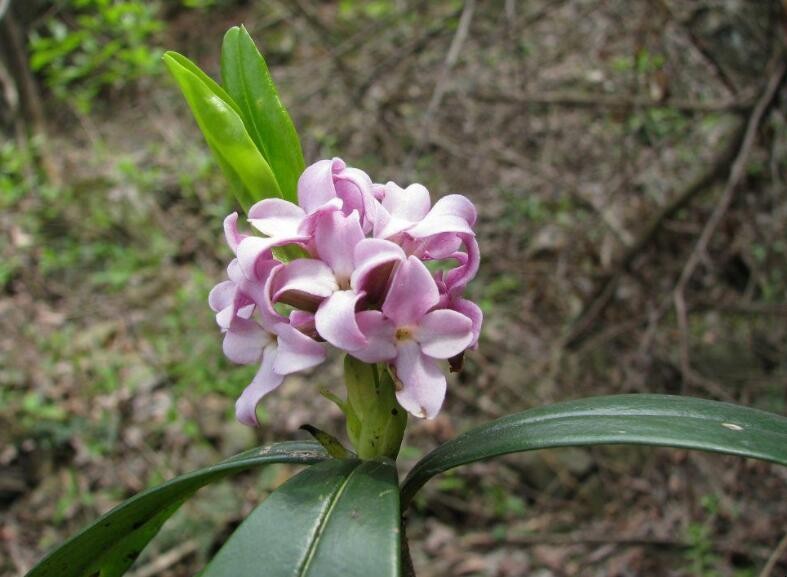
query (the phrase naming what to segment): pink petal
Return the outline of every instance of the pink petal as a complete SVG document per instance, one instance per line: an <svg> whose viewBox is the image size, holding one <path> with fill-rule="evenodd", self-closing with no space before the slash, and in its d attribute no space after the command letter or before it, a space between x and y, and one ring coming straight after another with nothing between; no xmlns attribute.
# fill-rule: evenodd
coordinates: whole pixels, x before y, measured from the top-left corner
<svg viewBox="0 0 787 577"><path fill-rule="evenodd" d="M422 354L417 342L410 340L398 345L398 355L394 364L396 377L402 383L402 388L396 392L397 399L404 409L418 417L434 418L439 411L444 399L446 390L446 379L435 360Z"/></svg>
<svg viewBox="0 0 787 577"><path fill-rule="evenodd" d="M298 184L298 204L308 214L313 212L337 196L333 181L333 173L342 170L345 165L339 158L329 160L321 160L307 167L300 177Z"/></svg>
<svg viewBox="0 0 787 577"><path fill-rule="evenodd" d="M404 189L392 182L385 184L382 202L378 207L374 227L374 236L378 238L391 238L404 231L409 229L427 215L430 205L429 193L421 184L414 184Z"/></svg>
<svg viewBox="0 0 787 577"><path fill-rule="evenodd" d="M385 184L373 183L371 188L372 196L378 201L382 201L385 195Z"/></svg>
<svg viewBox="0 0 787 577"><path fill-rule="evenodd" d="M432 216L455 216L464 220L472 226L476 223L477 217L477 212L473 203L466 196L455 194L451 194L443 197L438 200L432 208L430 212Z"/></svg>
<svg viewBox="0 0 787 577"><path fill-rule="evenodd" d="M227 268L227 273L230 280L237 284L241 283L247 278L244 276L237 258L234 258L229 264Z"/></svg>
<svg viewBox="0 0 787 577"><path fill-rule="evenodd" d="M278 343L278 350L274 364L274 370L277 374L285 375L311 368L323 362L326 357L325 343L319 343L304 334L288 324L282 324L277 327Z"/></svg>
<svg viewBox="0 0 787 577"><path fill-rule="evenodd" d="M342 210L347 216L354 210L358 211L360 215L365 215L368 207L373 209L371 192L372 182L368 175L360 169L347 167L342 170L334 173L334 185L336 194L343 202Z"/></svg>
<svg viewBox="0 0 787 577"><path fill-rule="evenodd" d="M476 275L480 264L480 253L477 241L474 236L461 235L464 244L466 249L466 254L460 253L453 255L460 260L460 266L447 272L445 276L445 283L448 289L449 294L456 295L461 292L464 288Z"/></svg>
<svg viewBox="0 0 787 577"><path fill-rule="evenodd" d="M351 277L351 286L354 290L366 292L372 302L376 302L383 297L388 286L392 272L396 264L405 260L406 256L402 248L390 241L369 238L361 241L355 247L354 256L355 268Z"/></svg>
<svg viewBox="0 0 787 577"><path fill-rule="evenodd" d="M301 242L308 240L308 236L301 236L274 238L263 238L254 236L250 236L242 240L238 246L237 252L239 264L244 275L250 280L258 280L260 276L257 271L258 265L265 261L273 260L271 249L275 247Z"/></svg>
<svg viewBox="0 0 787 577"><path fill-rule="evenodd" d="M236 318L229 329L225 334L223 345L224 354L232 361L239 364L253 364L259 361L264 347L271 343L271 337L259 324L254 321Z"/></svg>
<svg viewBox="0 0 787 577"><path fill-rule="evenodd" d="M472 324L472 330L473 338L468 348L472 348L475 347L479 338L483 321L483 313L479 306L467 299L459 298L454 302L452 303L451 308L464 315L470 319Z"/></svg>
<svg viewBox="0 0 787 577"><path fill-rule="evenodd" d="M307 215L300 225L299 230L299 234L305 235L311 238L314 235L317 225L324 216L325 214L338 211L340 212L342 207L342 201L338 198L334 198L329 201L317 209Z"/></svg>
<svg viewBox="0 0 787 577"><path fill-rule="evenodd" d="M472 322L470 318L456 311L447 309L431 311L423 317L415 334L416 340L420 343L422 352L431 357L441 359L447 359L460 353L468 347L473 339Z"/></svg>
<svg viewBox="0 0 787 577"><path fill-rule="evenodd" d="M236 289L236 284L233 282L228 280L217 284L210 292L208 298L209 305L214 312L219 312L226 308L231 306L234 301Z"/></svg>
<svg viewBox="0 0 787 577"><path fill-rule="evenodd" d="M461 238L457 234L451 233L442 233L428 238L422 247L421 251L425 258L433 259L437 260L449 257L460 249L462 242Z"/></svg>
<svg viewBox="0 0 787 577"><path fill-rule="evenodd" d="M353 256L356 245L365 237L359 221L359 214L355 212L346 217L342 213L334 211L323 215L317 224L314 237L319 256L333 271L339 284L343 288L349 288L350 278L354 269L354 261Z"/></svg>
<svg viewBox="0 0 787 577"><path fill-rule="evenodd" d="M439 293L435 281L423 263L417 257L411 256L400 265L395 274L388 293L382 307L382 311L388 318L392 319L397 327L413 326L417 325L423 316L439 302Z"/></svg>
<svg viewBox="0 0 787 577"><path fill-rule="evenodd" d="M374 229L374 237L384 239L390 239L412 227L414 222L390 215L381 205L377 212L377 216Z"/></svg>
<svg viewBox="0 0 787 577"><path fill-rule="evenodd" d="M443 233L459 233L473 235L472 225L476 222L476 213L474 205L464 196L455 194L442 197L420 222L407 230L407 234L414 238L424 238Z"/></svg>
<svg viewBox="0 0 787 577"><path fill-rule="evenodd" d="M362 348L351 351L351 355L364 362L374 363L393 360L397 355L397 351L394 338L395 334L395 328L391 322L383 316L380 311L370 310L361 312L356 314L356 323L368 342Z"/></svg>
<svg viewBox="0 0 787 577"><path fill-rule="evenodd" d="M237 212L233 212L224 219L223 225L226 242L234 253L237 253L237 248L241 241L248 236L240 233L237 228L238 214Z"/></svg>
<svg viewBox="0 0 787 577"><path fill-rule="evenodd" d="M431 203L428 190L423 185L415 183L404 189L392 182L388 182L385 187L385 195L382 201L382 205L392 217L398 218L411 223L417 222L424 218L428 213L430 209Z"/></svg>
<svg viewBox="0 0 787 577"><path fill-rule="evenodd" d="M293 310L289 316L290 325L302 332L307 333L314 333L316 330L315 325L314 314L310 312L298 310Z"/></svg>
<svg viewBox="0 0 787 577"><path fill-rule="evenodd" d="M236 417L239 422L256 428L259 424L256 415L256 408L260 401L265 395L279 386L285 377L273 371L274 362L277 356L276 344L272 344L264 349L261 365L253 380L244 390L236 402Z"/></svg>
<svg viewBox="0 0 787 577"><path fill-rule="evenodd" d="M232 306L228 306L223 309L216 314L216 322L219 327L224 330L228 330L230 328L232 321L235 317L236 309Z"/></svg>
<svg viewBox="0 0 787 577"><path fill-rule="evenodd" d="M269 237L288 237L299 236L298 228L306 215L302 208L290 202L277 198L269 198L261 201L252 206L249 212L249 222L258 230Z"/></svg>
<svg viewBox="0 0 787 577"><path fill-rule="evenodd" d="M264 285L254 282L250 288L250 294L257 306L262 324L264 328L271 332L275 332L275 327L281 323L286 322L286 318L280 314L275 310L273 301L271 297L272 291L272 285L276 278L279 272L283 269L285 265L277 263L272 269L268 275Z"/></svg>
<svg viewBox="0 0 787 577"><path fill-rule="evenodd" d="M366 339L360 330L355 319L355 308L360 298L364 296L363 293L356 293L352 291L337 291L330 297L322 302L315 315L316 329L321 337L338 348L348 351L359 349L366 345Z"/></svg>
<svg viewBox="0 0 787 577"><path fill-rule="evenodd" d="M271 285L273 302L282 302L300 309L315 311L320 303L338 289L334 274L330 267L321 261L314 259L295 259L277 271L276 276Z"/></svg>

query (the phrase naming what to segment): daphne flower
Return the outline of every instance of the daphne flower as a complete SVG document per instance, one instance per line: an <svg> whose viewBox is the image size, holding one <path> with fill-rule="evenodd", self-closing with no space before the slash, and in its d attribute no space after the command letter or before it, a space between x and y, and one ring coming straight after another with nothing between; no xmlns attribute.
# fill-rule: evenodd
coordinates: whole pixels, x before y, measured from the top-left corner
<svg viewBox="0 0 787 577"><path fill-rule="evenodd" d="M389 362L401 387L396 392L397 400L406 410L417 416L433 418L441 407L446 392L446 379L436 359L448 359L461 353L473 341L473 324L470 318L454 310L433 308L439 304L440 297L437 285L425 265L413 255L398 268L381 311L365 311L358 314L358 324L367 336L368 346L352 354L364 362Z"/></svg>
<svg viewBox="0 0 787 577"><path fill-rule="evenodd" d="M315 229L316 259L299 259L288 264L274 277L272 300L315 311L316 328L320 336L338 348L349 351L365 346L366 339L358 327L355 318L355 311L361 298L371 303L381 299L386 288L390 273L395 263L405 258L403 251L393 243L377 239L365 239L357 211L346 217L336 211L322 216Z"/></svg>
<svg viewBox="0 0 787 577"><path fill-rule="evenodd" d="M316 162L305 170L298 183L298 205L279 199L265 199L250 208L249 223L266 236L245 235L238 230L236 212L224 219L226 241L237 257L228 266L228 280L218 284L208 298L224 336L224 352L229 359L240 364L260 364L256 375L235 404L238 419L247 424L256 425L255 408L264 395L279 386L287 374L314 367L325 359L327 343L367 363L385 363L396 379L398 402L411 414L432 419L438 412L446 393L446 379L437 361L449 359L453 368L465 349L476 346L482 321L480 308L462 295L468 282L476 275L480 259L474 231L476 212L471 202L461 195L449 195L431 205L428 191L418 183L402 188L393 183L374 186L367 175L337 159ZM303 257L284 263L276 258L278 246L299 245ZM456 263L452 268L442 269L433 276L422 262L432 260Z"/></svg>
<svg viewBox="0 0 787 577"><path fill-rule="evenodd" d="M228 359L239 364L260 364L259 369L236 403L236 415L239 421L250 426L257 426L256 407L263 396L280 385L286 375L311 368L321 363L326 357L325 347L306 334L314 331L313 316L294 310L288 319L278 314L265 297L272 276L277 270L270 270L264 286L250 282L239 274L239 268L235 259L227 270L231 280L218 284L209 294L209 303L217 315L217 322L224 333L223 350Z"/></svg>
<svg viewBox="0 0 787 577"><path fill-rule="evenodd" d="M323 212L339 210L348 217L353 211L359 214L364 231L368 232L372 227L373 219L376 213L376 204L371 192L372 183L370 178L361 170L349 167L339 157L331 160L322 160L308 167L301 176L298 183L298 205L281 199L273 198L262 200L249 209L249 222L266 236L281 238L288 237L309 236L313 233L317 218Z"/></svg>

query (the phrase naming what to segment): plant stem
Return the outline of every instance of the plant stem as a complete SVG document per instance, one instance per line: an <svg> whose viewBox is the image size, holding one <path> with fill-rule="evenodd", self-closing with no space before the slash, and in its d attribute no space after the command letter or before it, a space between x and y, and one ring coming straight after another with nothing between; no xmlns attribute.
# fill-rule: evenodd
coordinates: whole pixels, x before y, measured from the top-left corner
<svg viewBox="0 0 787 577"><path fill-rule="evenodd" d="M401 577L416 577L416 575L410 552L408 539L406 533L406 519L403 514L401 524L401 558L402 562L401 573Z"/></svg>

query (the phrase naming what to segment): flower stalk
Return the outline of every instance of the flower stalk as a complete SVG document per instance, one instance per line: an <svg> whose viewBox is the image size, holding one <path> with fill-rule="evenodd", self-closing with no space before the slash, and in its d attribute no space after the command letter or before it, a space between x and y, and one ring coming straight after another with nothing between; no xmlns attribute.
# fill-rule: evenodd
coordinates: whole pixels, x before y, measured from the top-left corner
<svg viewBox="0 0 787 577"><path fill-rule="evenodd" d="M344 362L345 378L348 394L347 402L342 408L347 418L347 429L348 435L359 457L363 459L382 457L396 459L402 442L407 421L407 412L397 403L395 384L385 365L367 364L347 354Z"/></svg>

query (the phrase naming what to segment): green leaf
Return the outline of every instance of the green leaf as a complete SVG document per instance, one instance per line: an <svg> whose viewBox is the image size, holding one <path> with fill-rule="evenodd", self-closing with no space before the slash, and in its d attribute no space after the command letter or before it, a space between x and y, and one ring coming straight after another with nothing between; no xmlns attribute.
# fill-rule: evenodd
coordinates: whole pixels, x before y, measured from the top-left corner
<svg viewBox="0 0 787 577"><path fill-rule="evenodd" d="M332 458L341 459L355 458L357 456L347 449L336 437L309 424L305 424L298 428L309 433L326 451Z"/></svg>
<svg viewBox="0 0 787 577"><path fill-rule="evenodd" d="M136 495L102 516L98 520L49 554L26 575L28 577L119 577L128 569L142 550L155 535L163 524L179 507L182 503L202 487L237 472L272 463L311 464L325 460L327 456L322 448L315 442L283 442L259 449L250 450L218 464L186 474Z"/></svg>
<svg viewBox="0 0 787 577"><path fill-rule="evenodd" d="M242 112L237 104L227 92L222 87L203 71L192 61L179 53L172 51L168 51L165 56L172 59L176 64L189 71L205 84L208 89L220 98L238 114L238 116L242 116Z"/></svg>
<svg viewBox="0 0 787 577"><path fill-rule="evenodd" d="M230 183L237 199L246 212L257 201L266 198L283 196L269 165L252 140L238 111L238 107L227 93L211 80L186 58L174 52L167 52L164 56L165 63L178 84L204 136Z"/></svg>
<svg viewBox="0 0 787 577"><path fill-rule="evenodd" d="M297 204L297 181L304 168L304 160L298 135L289 114L281 102L265 61L244 27L233 27L225 33L221 56L221 73L224 86L241 109L241 115L251 137L270 165L285 199Z"/></svg>
<svg viewBox="0 0 787 577"><path fill-rule="evenodd" d="M694 449L752 457L787 465L787 418L774 414L736 405L688 397L661 395L618 395L587 398L533 409L501 418L467 432L444 444L428 454L415 465L403 483L402 498L403 507L407 506L417 491L432 477L453 467L504 454L547 448L609 444L653 445Z"/></svg>
<svg viewBox="0 0 787 577"><path fill-rule="evenodd" d="M399 496L396 471L393 461L330 460L305 470L285 483L252 512L202 573L200 577L285 577L336 577L355 576L400 577L400 535Z"/></svg>

